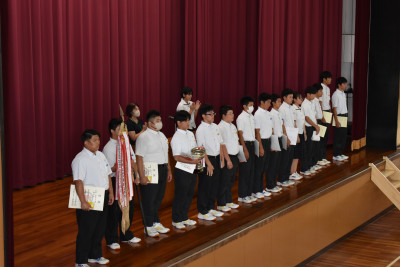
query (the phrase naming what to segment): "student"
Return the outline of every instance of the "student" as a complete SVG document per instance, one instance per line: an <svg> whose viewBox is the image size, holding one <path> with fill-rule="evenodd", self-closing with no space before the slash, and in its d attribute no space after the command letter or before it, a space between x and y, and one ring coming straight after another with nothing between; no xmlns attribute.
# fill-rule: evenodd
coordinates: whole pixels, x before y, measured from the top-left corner
<svg viewBox="0 0 400 267"><path fill-rule="evenodd" d="M134 199L129 201L129 219L130 223L127 230L123 233L120 225L119 235L118 234L118 227L121 222L122 217L122 213L120 208L118 204L118 200L115 200L113 204L109 208L107 219L107 224L105 233L105 237L107 246L111 249L120 249L119 241L126 243L137 243L141 241L141 239L134 236L130 228L133 219L134 209ZM103 153L111 167L112 172L111 174L111 178L113 189L117 188L116 187L116 169L117 143L118 137L120 133L120 127L123 120L118 118L114 118L110 120L108 127L111 137L107 144L103 147ZM132 171L137 171L136 158L132 148L130 146L131 152ZM138 179L134 182L138 183L140 181Z"/></svg>
<svg viewBox="0 0 400 267"><path fill-rule="evenodd" d="M323 93L323 88L321 84L317 83L313 85L316 89L317 90L316 95L316 96L312 101L313 104L315 109L316 114L317 124L322 125L323 121L325 121L323 117L323 112L320 100L318 100L322 97ZM324 166L328 164L322 160L324 159L324 158L322 154L322 148L324 144L324 138L320 136L320 140L317 145L316 153L314 161L316 161L318 166Z"/></svg>
<svg viewBox="0 0 400 267"><path fill-rule="evenodd" d="M236 126L232 123L234 120L234 115L233 108L228 105L222 105L220 109L221 120L218 126L226 149L226 154L224 150L224 154L226 163L222 170L220 187L218 199L219 200L218 207L221 211L225 211L223 207L225 206L231 209L235 209L240 206L232 202L232 188L235 182L237 170L239 163L238 155L239 151L239 143L238 132Z"/></svg>
<svg viewBox="0 0 400 267"><path fill-rule="evenodd" d="M139 105L135 103L131 103L129 104L128 104L125 111L127 116L128 116L128 120L126 122L128 133L128 135L130 139L130 144L135 147L135 143L140 134L144 132L147 128L147 125L139 118L141 114L140 111Z"/></svg>
<svg viewBox="0 0 400 267"><path fill-rule="evenodd" d="M301 105L303 101L302 95L298 92L294 92L293 97L293 103L291 107L296 125L298 129L299 134L296 146L294 152L294 158L292 164L291 170L291 174L290 178L296 180L302 179L302 177L297 171L299 158L303 162L305 153L306 155L305 140L307 139L305 127L305 116L301 109ZM308 170L304 168L303 163L300 170L306 176L312 175Z"/></svg>
<svg viewBox="0 0 400 267"><path fill-rule="evenodd" d="M188 218L188 213L193 197L197 181L197 174L188 172L175 167L174 172L175 193L172 208L172 225L178 229L183 229L187 226L192 226L196 224L196 222ZM174 119L177 129L171 141L171 147L174 158L177 162L189 164L199 164L203 159L191 159L191 150L197 146L196 140L194 134L190 131L188 131L190 123L190 119L191 115L186 111L182 110L176 112Z"/></svg>
<svg viewBox="0 0 400 267"><path fill-rule="evenodd" d="M323 89L322 90L322 95L319 99L320 102L322 107L322 110L326 112L331 112L330 99L330 90L329 86L331 83L332 78L332 74L328 71L323 71L320 76L321 85ZM327 123L323 117L322 121L322 125L326 127L327 127L326 134L325 132L325 136L321 142L321 149L322 161L328 164L331 162L326 159L326 152L329 136L329 131L330 123Z"/></svg>
<svg viewBox="0 0 400 267"><path fill-rule="evenodd" d="M301 163L301 170L307 170L312 174L316 173L316 170L319 169L316 165L315 156L317 151L316 151L318 143L312 140L313 132L319 133L320 129L317 123L315 112L315 107L312 102L315 97L317 91L315 87L311 86L306 88L305 92L306 96L301 106L302 111L305 116L305 122L306 130L305 134L307 137L305 144L306 150L308 152L304 155L304 159ZM307 175L307 172L301 172L302 175Z"/></svg>
<svg viewBox="0 0 400 267"><path fill-rule="evenodd" d="M241 100L241 104L243 109L242 113L239 115L236 121L237 127L238 129L239 141L242 146L244 151L245 157L247 161L239 163L239 175L238 190L239 196L238 201L249 204L257 200L257 199L251 196L252 191L255 178L254 172L255 164L255 125L254 116L251 114L254 110L254 99L249 96L244 96Z"/></svg>
<svg viewBox="0 0 400 267"><path fill-rule="evenodd" d="M168 141L164 134L161 132L162 126L162 121L160 113L154 110L151 110L146 117L148 127L138 138L136 142L136 152L137 164L139 173L142 202L142 206L148 235L152 237L157 237L161 233L166 233L170 231L170 229L163 226L160 221L158 213L161 204L164 197L166 187L166 183L172 181L172 174L168 159ZM148 162L157 163L158 165L158 183L154 184L150 183L144 172L144 163Z"/></svg>
<svg viewBox="0 0 400 267"><path fill-rule="evenodd" d="M105 230L107 218L108 206L112 205L114 201L113 189L110 176L112 172L109 164L103 153L98 151L100 144L100 134L95 130L89 129L84 131L81 137L84 147L82 151L78 153L72 162L72 166L73 178L77 194L81 203L81 209L77 209L76 213L78 228L78 232L76 240L76 262L75 266L88 266L87 263L93 263L106 264L110 261L102 256L102 240ZM91 206L87 201L84 194L84 186L90 186L104 188L105 190L103 211L98 211L92 210Z"/></svg>
<svg viewBox="0 0 400 267"><path fill-rule="evenodd" d="M259 199L270 196L272 194L264 189L264 175L267 171L270 157L271 137L273 130L272 118L268 110L271 105L271 95L265 93L261 93L258 98L259 102L259 106L254 116L255 126L255 136L259 144L259 156L255 158L255 181L253 187L253 192L252 196Z"/></svg>
<svg viewBox="0 0 400 267"><path fill-rule="evenodd" d="M200 107L199 112L203 120L196 131L197 145L205 147L207 155L206 161L207 167L207 172L204 172L199 175L198 194L197 207L199 212L198 217L199 219L210 220L215 220L215 217L221 217L225 213L215 210L215 201L217 196L221 175L221 170L224 166L223 142L219 128L214 122L215 113L212 105L206 104Z"/></svg>
<svg viewBox="0 0 400 267"><path fill-rule="evenodd" d="M342 125L338 122L338 117L347 117L348 115L347 107L346 98L344 91L347 87L347 79L343 77L339 77L336 82L337 89L332 96L332 100L333 114L336 125L334 136L333 149L333 159L337 161L343 161L349 158L347 157L349 156L343 155L343 150L346 144L347 134L347 127L341 127Z"/></svg>
<svg viewBox="0 0 400 267"><path fill-rule="evenodd" d="M195 103L191 101L193 93L193 92L192 88L185 86L181 91L181 100L177 107L176 111L184 110L188 112L191 115L189 129L190 131L194 131L196 127L195 118L196 120L197 114L201 104L199 100L198 99Z"/></svg>
<svg viewBox="0 0 400 267"><path fill-rule="evenodd" d="M272 108L270 112L272 118L274 135L278 137L280 147L281 151L276 151L271 148L271 153L270 157L269 166L267 170L267 191L274 193L280 192L283 189L277 185L276 177L278 173L281 159L282 150L284 150L282 145L283 125L283 121L279 111L278 111L281 105L281 97L275 94L274 93L271 97ZM271 145L272 147L272 140Z"/></svg>
<svg viewBox="0 0 400 267"><path fill-rule="evenodd" d="M281 151L281 159L280 163L278 181L278 185L281 186L286 187L294 184L294 182L290 180L290 171L293 159L294 153L294 145L289 144L291 142L286 131L286 127L292 128L296 128L296 126L292 110L291 111L291 105L293 101L293 92L290 88L285 88L282 92L282 98L283 102L278 111L280 113L283 123L282 125L283 133L286 137L287 141L287 148Z"/></svg>

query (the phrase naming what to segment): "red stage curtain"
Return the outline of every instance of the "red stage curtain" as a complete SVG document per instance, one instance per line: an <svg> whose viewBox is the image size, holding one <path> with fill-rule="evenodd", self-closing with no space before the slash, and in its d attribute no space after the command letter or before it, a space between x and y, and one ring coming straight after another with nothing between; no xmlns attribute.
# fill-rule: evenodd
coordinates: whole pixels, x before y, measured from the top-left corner
<svg viewBox="0 0 400 267"><path fill-rule="evenodd" d="M368 83L368 70L369 48L370 9L370 0L366 0L364 1L356 1L356 13L355 36L355 45L354 68L354 75L353 114L352 137L352 149L358 149L366 145L366 139L365 141L366 131L367 105Z"/></svg>

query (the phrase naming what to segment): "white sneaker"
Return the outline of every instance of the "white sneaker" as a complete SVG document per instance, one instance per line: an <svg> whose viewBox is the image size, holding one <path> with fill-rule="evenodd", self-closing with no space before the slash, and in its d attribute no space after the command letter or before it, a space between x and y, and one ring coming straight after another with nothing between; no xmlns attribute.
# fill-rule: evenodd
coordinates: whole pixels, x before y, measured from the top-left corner
<svg viewBox="0 0 400 267"><path fill-rule="evenodd" d="M269 189L267 187L267 191L274 193L280 192L281 190L281 188L277 186L273 187L275 188Z"/></svg>
<svg viewBox="0 0 400 267"><path fill-rule="evenodd" d="M87 264L77 264L76 262L75 267L91 267Z"/></svg>
<svg viewBox="0 0 400 267"><path fill-rule="evenodd" d="M225 205L232 209L236 209L240 206L238 204L232 203L228 203Z"/></svg>
<svg viewBox="0 0 400 267"><path fill-rule="evenodd" d="M315 174L316 172L316 170L311 168L307 171L311 173L311 174Z"/></svg>
<svg viewBox="0 0 400 267"><path fill-rule="evenodd" d="M146 228L144 231L145 235L146 233L146 229L147 229L147 232L148 236L153 237L158 237L159 235L159 233L152 227L146 227Z"/></svg>
<svg viewBox="0 0 400 267"><path fill-rule="evenodd" d="M323 159L323 160L326 164L330 164L331 162L326 159Z"/></svg>
<svg viewBox="0 0 400 267"><path fill-rule="evenodd" d="M310 176L312 173L310 171L304 171L306 172L301 172L299 173L305 176Z"/></svg>
<svg viewBox="0 0 400 267"><path fill-rule="evenodd" d="M296 172L292 174L289 178L289 179L294 180L301 180L303 177Z"/></svg>
<svg viewBox="0 0 400 267"><path fill-rule="evenodd" d="M347 156L342 154L341 157L346 160L346 159L350 158Z"/></svg>
<svg viewBox="0 0 400 267"><path fill-rule="evenodd" d="M211 221L216 220L216 217L215 217L209 213L202 215L204 214L199 213L198 215L198 219L201 219Z"/></svg>
<svg viewBox="0 0 400 267"><path fill-rule="evenodd" d="M186 228L184 224L182 223L184 222L177 222L179 223L172 222L172 224L175 228L180 229L185 229Z"/></svg>
<svg viewBox="0 0 400 267"><path fill-rule="evenodd" d="M193 220L188 219L188 220L183 221L182 223L189 226L192 226L197 224L197 222Z"/></svg>
<svg viewBox="0 0 400 267"><path fill-rule="evenodd" d="M107 259L103 257L99 257L101 258L93 259L88 259L88 262L91 263L106 264L108 264L110 261Z"/></svg>
<svg viewBox="0 0 400 267"><path fill-rule="evenodd" d="M262 195L263 193L264 197L268 197L272 195L271 193L265 190L263 190Z"/></svg>
<svg viewBox="0 0 400 267"><path fill-rule="evenodd" d="M256 192L258 193L251 195L254 197L258 199L260 199L264 198L264 194L260 192Z"/></svg>
<svg viewBox="0 0 400 267"><path fill-rule="evenodd" d="M138 243L142 240L141 239L137 237L133 237L132 239L126 241L122 241L120 242L127 243Z"/></svg>
<svg viewBox="0 0 400 267"><path fill-rule="evenodd" d="M318 161L317 164L321 166L325 166L327 164L325 162L321 160L322 161Z"/></svg>
<svg viewBox="0 0 400 267"><path fill-rule="evenodd" d="M165 227L160 223L155 223L154 222L153 227L158 233L167 233L171 230L170 229Z"/></svg>
<svg viewBox="0 0 400 267"><path fill-rule="evenodd" d="M249 199L253 202L257 201L257 198L252 196L248 196Z"/></svg>
<svg viewBox="0 0 400 267"><path fill-rule="evenodd" d="M316 165L312 167L317 171L321 169L322 169L322 167L318 165Z"/></svg>
<svg viewBox="0 0 400 267"><path fill-rule="evenodd" d="M224 214L225 213L212 209L209 211L210 214L216 217L222 217Z"/></svg>
<svg viewBox="0 0 400 267"><path fill-rule="evenodd" d="M224 212L228 212L232 210L228 207L226 206L217 206L217 209Z"/></svg>
<svg viewBox="0 0 400 267"><path fill-rule="evenodd" d="M244 198L238 198L238 201L241 202L248 204L250 204L252 201L246 197Z"/></svg>
<svg viewBox="0 0 400 267"><path fill-rule="evenodd" d="M116 250L120 249L120 245L117 243L113 243L109 245L106 245L111 249Z"/></svg>
<svg viewBox="0 0 400 267"><path fill-rule="evenodd" d="M282 182L278 182L276 183L280 186L286 187L290 186L288 182L289 181L283 181L285 182L280 183Z"/></svg>
<svg viewBox="0 0 400 267"><path fill-rule="evenodd" d="M334 156L333 159L335 161L344 161L344 159L340 156Z"/></svg>
<svg viewBox="0 0 400 267"><path fill-rule="evenodd" d="M290 186L295 184L296 183L290 180L285 181L290 185L288 186Z"/></svg>

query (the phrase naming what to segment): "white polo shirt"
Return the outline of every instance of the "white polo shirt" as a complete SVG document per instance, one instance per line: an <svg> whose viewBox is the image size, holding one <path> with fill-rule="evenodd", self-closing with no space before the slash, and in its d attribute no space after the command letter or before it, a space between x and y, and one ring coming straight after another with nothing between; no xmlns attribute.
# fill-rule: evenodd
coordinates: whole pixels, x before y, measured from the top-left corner
<svg viewBox="0 0 400 267"><path fill-rule="evenodd" d="M297 128L298 128L299 134L303 134L304 132L305 116L303 112L302 113L302 109L294 104L291 107L292 112L295 119Z"/></svg>
<svg viewBox="0 0 400 267"><path fill-rule="evenodd" d="M309 101L306 97L302 103L301 108L303 113L307 118L307 116L316 124L317 122L315 112L315 107L311 101ZM309 127L311 127L311 125L306 121L305 120L305 125Z"/></svg>
<svg viewBox="0 0 400 267"><path fill-rule="evenodd" d="M337 89L336 90L332 96L332 107L335 108L336 106L337 110L337 114L347 114L348 112L346 102L346 93L345 95L344 91L339 91L341 90Z"/></svg>
<svg viewBox="0 0 400 267"><path fill-rule="evenodd" d="M294 128L294 118L293 113L291 109L290 105L285 102L284 101L279 109L279 113L280 113L285 125L285 127L290 127Z"/></svg>
<svg viewBox="0 0 400 267"><path fill-rule="evenodd" d="M81 180L84 186L89 186L105 188L105 190L109 190L109 181L108 176L112 173L110 165L102 152L98 151L95 153L90 152L88 149L84 148L81 152L77 154L72 163L73 181Z"/></svg>
<svg viewBox="0 0 400 267"><path fill-rule="evenodd" d="M314 98L312 101L312 102L314 106L316 117L317 120L321 120L323 117L323 113L321 107L320 100L318 98Z"/></svg>
<svg viewBox="0 0 400 267"><path fill-rule="evenodd" d="M226 121L222 120L221 120L219 124L218 124L223 141L223 143L226 147L229 155L237 155L239 152L239 144L238 131L235 125L231 123L227 123Z"/></svg>
<svg viewBox="0 0 400 267"><path fill-rule="evenodd" d="M185 131L181 129L177 129L171 141L171 147L173 155L174 156L191 156L191 149L197 147L196 139L195 138L194 134L190 131L187 130Z"/></svg>
<svg viewBox="0 0 400 267"><path fill-rule="evenodd" d="M272 117L273 125L274 135L279 136L277 137L282 137L283 133L283 119L281 115L278 110L273 109L272 108L270 113Z"/></svg>
<svg viewBox="0 0 400 267"><path fill-rule="evenodd" d="M188 103L185 102L183 98L182 98L177 107L176 111L184 110L188 112L190 112L190 106L191 106L193 102L192 101L188 101ZM189 129L195 129L196 127L195 120L194 116L195 112L193 109L193 113L192 111L190 119Z"/></svg>
<svg viewBox="0 0 400 267"><path fill-rule="evenodd" d="M213 156L217 156L220 155L220 145L223 144L223 140L218 126L214 123L209 124L202 121L202 122L199 126L196 132L196 137L198 146L204 146L206 150L207 155Z"/></svg>
<svg viewBox="0 0 400 267"><path fill-rule="evenodd" d="M260 129L260 133L261 139L267 139L271 137L272 133L273 124L272 117L270 114L270 112L260 107L258 107L258 108L254 115L255 127L255 129Z"/></svg>
<svg viewBox="0 0 400 267"><path fill-rule="evenodd" d="M330 88L326 85L322 83L321 83L323 94L319 99L319 101L322 101L322 109L325 110L330 110Z"/></svg>
<svg viewBox="0 0 400 267"><path fill-rule="evenodd" d="M116 158L117 144L117 140L110 138L110 139L104 147L103 149L103 153L109 163L111 168L116 164ZM136 157L131 145L130 144L131 157L134 162L136 162ZM111 177L115 177L115 172L111 172Z"/></svg>
<svg viewBox="0 0 400 267"><path fill-rule="evenodd" d="M168 141L164 134L159 131L155 131L149 128L147 128L138 138L136 141L136 156L142 156L144 162L154 162L158 164L168 164Z"/></svg>
<svg viewBox="0 0 400 267"><path fill-rule="evenodd" d="M243 135L244 141L255 141L255 125L254 116L243 110L241 114L238 117L236 121L237 128L238 130L243 132Z"/></svg>

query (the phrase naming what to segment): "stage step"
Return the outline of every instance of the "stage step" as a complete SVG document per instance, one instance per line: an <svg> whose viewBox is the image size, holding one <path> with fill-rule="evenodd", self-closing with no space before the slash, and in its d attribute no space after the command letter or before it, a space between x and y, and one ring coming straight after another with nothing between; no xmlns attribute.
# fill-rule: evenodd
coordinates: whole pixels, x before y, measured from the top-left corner
<svg viewBox="0 0 400 267"><path fill-rule="evenodd" d="M369 164L372 169L371 172L371 179L375 184L389 199L400 211L400 193L398 189L400 186L400 171L395 164L386 157L382 157L385 161L385 168L381 171L372 163Z"/></svg>

